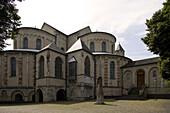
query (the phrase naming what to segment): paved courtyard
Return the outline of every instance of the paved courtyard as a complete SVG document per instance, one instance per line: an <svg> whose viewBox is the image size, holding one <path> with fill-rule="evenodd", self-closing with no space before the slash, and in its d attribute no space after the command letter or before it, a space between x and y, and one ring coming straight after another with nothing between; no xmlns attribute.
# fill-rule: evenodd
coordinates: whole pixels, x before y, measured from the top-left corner
<svg viewBox="0 0 170 113"><path fill-rule="evenodd" d="M133 100L121 100L105 99L105 105L95 105L95 100L85 101L86 102L67 101L58 102L48 103L43 103L27 104L29 103L21 104L9 104L3 105L5 104L0 104L0 113L170 113L170 100L166 99L162 99L154 100L154 99L143 101Z"/></svg>

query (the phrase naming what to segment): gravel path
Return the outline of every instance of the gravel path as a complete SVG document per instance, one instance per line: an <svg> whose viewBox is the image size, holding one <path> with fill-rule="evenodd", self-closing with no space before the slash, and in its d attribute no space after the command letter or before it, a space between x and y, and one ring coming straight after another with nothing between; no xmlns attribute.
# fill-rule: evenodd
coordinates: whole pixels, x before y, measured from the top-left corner
<svg viewBox="0 0 170 113"><path fill-rule="evenodd" d="M134 100L136 101L126 100L120 100L106 99L105 101L105 105L95 105L95 100L87 101L83 102L69 101L60 102L48 103L39 104L41 103L31 104L19 104L13 105L15 104L10 104L6 105L0 104L0 113L170 113L170 100L166 99L167 100L150 100L142 101Z"/></svg>

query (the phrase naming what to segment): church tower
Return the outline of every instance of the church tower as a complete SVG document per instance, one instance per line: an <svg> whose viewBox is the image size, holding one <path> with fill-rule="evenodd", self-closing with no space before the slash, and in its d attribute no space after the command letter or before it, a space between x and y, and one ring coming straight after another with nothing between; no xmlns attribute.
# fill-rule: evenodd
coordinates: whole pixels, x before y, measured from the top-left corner
<svg viewBox="0 0 170 113"><path fill-rule="evenodd" d="M119 42L119 46L118 44L117 48L115 52L116 55L124 56L125 51L124 50L120 44Z"/></svg>

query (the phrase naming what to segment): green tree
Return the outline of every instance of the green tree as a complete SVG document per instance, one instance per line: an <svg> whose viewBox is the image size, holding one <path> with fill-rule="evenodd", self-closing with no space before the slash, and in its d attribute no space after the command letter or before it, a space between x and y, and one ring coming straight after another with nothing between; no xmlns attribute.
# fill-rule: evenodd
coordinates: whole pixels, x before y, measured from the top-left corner
<svg viewBox="0 0 170 113"><path fill-rule="evenodd" d="M8 45L5 41L10 38L14 39L15 38L17 33L18 33L17 28L17 27L21 25L20 18L20 16L16 13L18 13L18 9L16 9L16 5L15 2L14 4L15 0L0 0L0 50L1 50ZM23 0L17 0L21 2Z"/></svg>
<svg viewBox="0 0 170 113"><path fill-rule="evenodd" d="M158 54L160 56L159 59L159 70L162 77L167 80L170 80L170 45L170 0L167 0L167 1L163 3L163 8L154 13L151 19L149 21L147 18L146 23L147 29L146 29L148 32L144 38L142 38L142 40L147 46L149 51L153 52L154 54Z"/></svg>

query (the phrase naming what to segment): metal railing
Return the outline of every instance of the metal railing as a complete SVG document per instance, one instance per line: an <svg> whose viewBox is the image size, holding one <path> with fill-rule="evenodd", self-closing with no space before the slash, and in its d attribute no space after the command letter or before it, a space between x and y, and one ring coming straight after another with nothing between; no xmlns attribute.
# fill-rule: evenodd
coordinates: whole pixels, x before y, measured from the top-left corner
<svg viewBox="0 0 170 113"><path fill-rule="evenodd" d="M128 96L130 92L133 87L134 89L135 85L133 83L128 90Z"/></svg>

